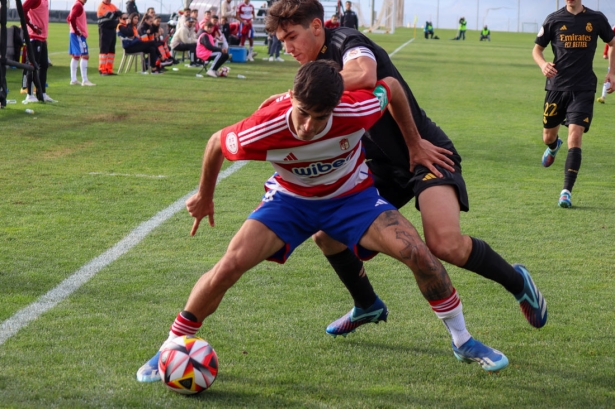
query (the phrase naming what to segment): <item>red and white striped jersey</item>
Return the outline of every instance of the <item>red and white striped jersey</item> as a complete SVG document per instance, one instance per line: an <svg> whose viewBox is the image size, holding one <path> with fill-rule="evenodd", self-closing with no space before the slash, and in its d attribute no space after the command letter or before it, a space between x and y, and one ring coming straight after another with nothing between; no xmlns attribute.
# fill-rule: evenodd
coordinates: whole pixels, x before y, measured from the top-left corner
<svg viewBox="0 0 615 409"><path fill-rule="evenodd" d="M266 189L280 191L293 196L318 200L335 198L360 191L372 185L372 179L366 164L360 137L382 116L390 99L390 91L384 82L379 81L373 90L358 90L344 93L340 102L331 115L323 131L309 141L300 140L290 128L291 101L288 94L266 107L257 111L248 118L236 124L223 129L221 133L221 143L224 156L230 160L254 160L271 162L276 172L266 183Z"/></svg>
<svg viewBox="0 0 615 409"><path fill-rule="evenodd" d="M237 6L237 13L241 19L250 21L253 19L254 13L254 7L251 3L245 4L246 3L241 3L241 4Z"/></svg>

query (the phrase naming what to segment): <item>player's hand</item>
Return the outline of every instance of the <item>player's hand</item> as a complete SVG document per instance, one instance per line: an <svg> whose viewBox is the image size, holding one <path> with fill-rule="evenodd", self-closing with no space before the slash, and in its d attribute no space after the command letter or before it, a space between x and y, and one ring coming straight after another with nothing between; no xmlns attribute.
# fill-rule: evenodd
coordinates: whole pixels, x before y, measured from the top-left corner
<svg viewBox="0 0 615 409"><path fill-rule="evenodd" d="M214 227L214 205L213 201L204 199L200 194L201 193L197 193L192 196L186 201L186 208L190 215L195 218L190 234L191 236L195 235L198 228L201 220L206 216L208 216L208 220L211 227Z"/></svg>
<svg viewBox="0 0 615 409"><path fill-rule="evenodd" d="M222 48L222 52L224 53L228 53L228 49L226 48Z"/></svg>
<svg viewBox="0 0 615 409"><path fill-rule="evenodd" d="M266 107L273 103L275 100L282 96L286 94L287 93L279 93L281 94L276 94L269 97L257 108L260 109L261 109Z"/></svg>
<svg viewBox="0 0 615 409"><path fill-rule="evenodd" d="M442 173L434 166L437 165L454 173L454 162L450 157L453 153L446 149L434 145L430 142L420 138L418 145L413 147L410 152L410 171L413 172L416 165L422 165L429 169L430 172L440 178L443 177Z"/></svg>
<svg viewBox="0 0 615 409"><path fill-rule="evenodd" d="M546 62L542 67L543 76L544 75L548 78L553 78L557 73L557 71L554 64L550 62Z"/></svg>
<svg viewBox="0 0 615 409"><path fill-rule="evenodd" d="M36 34L41 34L42 32L41 28L40 28L37 26L31 23L29 25Z"/></svg>
<svg viewBox="0 0 615 409"><path fill-rule="evenodd" d="M77 28L76 34L81 37L83 36L81 31L78 29Z"/></svg>

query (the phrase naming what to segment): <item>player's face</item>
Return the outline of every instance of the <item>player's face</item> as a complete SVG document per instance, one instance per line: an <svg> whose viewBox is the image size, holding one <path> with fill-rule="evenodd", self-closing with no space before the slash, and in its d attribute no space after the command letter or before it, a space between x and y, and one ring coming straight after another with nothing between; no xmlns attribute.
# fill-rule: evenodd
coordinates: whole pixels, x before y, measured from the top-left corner
<svg viewBox="0 0 615 409"><path fill-rule="evenodd" d="M292 103L293 109L291 113L291 121L295 132L298 138L305 141L310 141L317 135L324 130L332 113L330 112L318 112L304 108L302 103L292 97Z"/></svg>
<svg viewBox="0 0 615 409"><path fill-rule="evenodd" d="M302 65L308 62L316 60L318 54L324 43L324 31L320 19L314 19L308 28L304 28L301 24L293 25L288 25L283 28L279 26L276 32L277 38L284 43L287 52L289 53Z"/></svg>

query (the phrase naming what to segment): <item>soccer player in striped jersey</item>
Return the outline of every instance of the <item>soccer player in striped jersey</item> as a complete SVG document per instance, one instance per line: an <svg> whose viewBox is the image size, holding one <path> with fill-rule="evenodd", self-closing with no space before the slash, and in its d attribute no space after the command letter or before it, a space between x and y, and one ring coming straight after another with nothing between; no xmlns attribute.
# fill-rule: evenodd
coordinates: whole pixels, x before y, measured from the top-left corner
<svg viewBox="0 0 615 409"><path fill-rule="evenodd" d="M195 234L202 219L207 217L210 225L214 226L214 206L213 199L216 181L224 159L269 161L276 171L265 185L266 192L260 204L247 219L231 241L222 259L195 284L184 309L172 324L168 339L197 333L204 319L216 310L226 291L238 281L244 273L264 260L284 263L296 247L320 230L352 248L360 255L368 257L379 251L400 261L410 268L416 276L429 276L421 288L436 314L444 323L452 335L455 353L466 360L455 345L465 345L483 351L481 365L490 372L505 368L509 362L503 354L473 339L466 328L460 299L444 267L430 252L410 222L399 213L396 208L378 194L365 161L361 140L364 133L388 110L404 125L410 113L403 89L397 80L388 78L378 81L373 88L344 92L344 85L336 63L329 61L317 61L304 64L297 73L292 91L240 122L215 133L208 141L204 156L199 191L186 202L187 209L195 219L191 234ZM159 352L137 371L137 379L142 382L158 381ZM386 320L386 309L374 313Z"/></svg>
<svg viewBox="0 0 615 409"><path fill-rule="evenodd" d="M244 46L246 38L249 42L249 46L248 61L254 61L253 56L253 49L254 29L252 25L252 21L255 17L254 6L250 2L250 0L244 0L244 2L237 7L237 12L236 17L240 22L239 35L240 33L240 45Z"/></svg>
<svg viewBox="0 0 615 409"><path fill-rule="evenodd" d="M396 78L404 89L411 111L409 136L404 135L404 127L386 113L366 133L363 139L369 166L380 194L399 209L416 196L415 207L420 210L426 243L433 254L440 259L499 283L515 297L527 321L536 328L544 326L547 320L546 301L534 283L527 269L521 264L509 264L485 242L477 238L462 234L460 224L460 210L469 211L468 195L461 170L461 158L447 134L434 123L420 107L412 92L384 49L356 30L343 27L331 30L323 27L323 6L316 0L279 0L270 7L266 20L266 30L275 34L285 45L287 51L301 64L316 60L332 60L340 64L346 90L370 88L380 79L390 76ZM349 249L322 233L317 233L315 240L354 299L355 307L346 315L332 323L326 330L332 335L345 335L359 326L371 322L377 322L377 318L366 316L365 312L387 306L376 295L365 273L363 265ZM417 281L420 287L423 277L417 277Z"/></svg>
<svg viewBox="0 0 615 409"><path fill-rule="evenodd" d="M86 14L83 7L88 0L76 0L72 7L67 20L70 28L69 39L69 55L71 55L70 71L71 77L70 85L78 85L77 74L77 67L80 67L82 79L81 86L94 86L96 85L89 81L87 73L89 56L87 41L88 33Z"/></svg>

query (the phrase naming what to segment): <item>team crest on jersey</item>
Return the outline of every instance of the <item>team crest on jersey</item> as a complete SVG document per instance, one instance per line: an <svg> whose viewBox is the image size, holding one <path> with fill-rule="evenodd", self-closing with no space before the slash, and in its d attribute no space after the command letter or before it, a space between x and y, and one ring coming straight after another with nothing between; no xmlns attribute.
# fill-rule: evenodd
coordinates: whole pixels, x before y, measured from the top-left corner
<svg viewBox="0 0 615 409"><path fill-rule="evenodd" d="M374 89L373 93L377 98L379 101L381 110L384 110L388 104L387 92L385 88L381 85L379 85Z"/></svg>
<svg viewBox="0 0 615 409"><path fill-rule="evenodd" d="M350 144L347 138L343 138L340 142L340 148L343 150L348 150L350 148Z"/></svg>
<svg viewBox="0 0 615 409"><path fill-rule="evenodd" d="M593 27L591 23L589 21L586 26L586 30L587 32L591 32L593 31Z"/></svg>
<svg viewBox="0 0 615 409"><path fill-rule="evenodd" d="M358 48L356 48L347 53L346 59L351 59L356 58L361 55L361 50Z"/></svg>
<svg viewBox="0 0 615 409"><path fill-rule="evenodd" d="M236 134L232 132L227 135L226 140L226 147L228 151L232 154L236 154L238 150L238 139Z"/></svg>

